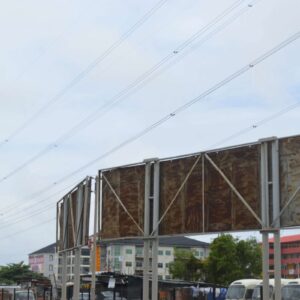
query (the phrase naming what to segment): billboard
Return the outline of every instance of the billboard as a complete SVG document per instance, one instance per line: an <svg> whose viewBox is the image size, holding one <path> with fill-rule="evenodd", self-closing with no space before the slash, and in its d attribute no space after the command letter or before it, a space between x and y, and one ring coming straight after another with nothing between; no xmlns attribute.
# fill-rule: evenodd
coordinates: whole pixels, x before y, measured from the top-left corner
<svg viewBox="0 0 300 300"><path fill-rule="evenodd" d="M279 148L280 170L280 202L281 210L285 208L281 216L281 227L292 227L300 225L300 193L299 189L300 181L300 136L291 137L285 138L279 140Z"/></svg>
<svg viewBox="0 0 300 300"><path fill-rule="evenodd" d="M272 221L275 216L273 210L272 187L276 180L273 176L277 176L279 184L279 201L281 228L300 226L300 136L265 140L254 143L203 152L173 158L159 159L159 236L185 234L193 234L255 230L260 230L263 226L272 227ZM102 202L102 226L101 237L105 239L143 236L142 231L144 220L146 172L145 174L146 163L143 164L100 171L104 178L101 192ZM268 206L270 222L266 225L264 221L262 192L264 179L267 183L268 195ZM278 175L273 172L275 159L278 159ZM152 190L155 181L151 176L150 185ZM266 169L261 170L266 155ZM261 153L267 148L265 156Z"/></svg>
<svg viewBox="0 0 300 300"><path fill-rule="evenodd" d="M132 236L141 236L142 232L139 228L143 228L144 214L145 175L145 167L143 164L129 167L122 167L102 172L103 181L102 186L102 227L101 238L114 238Z"/></svg>
<svg viewBox="0 0 300 300"><path fill-rule="evenodd" d="M58 251L68 250L71 249L88 244L89 232L90 209L91 191L91 178L88 177L80 183L75 187L60 200L57 204L57 247Z"/></svg>

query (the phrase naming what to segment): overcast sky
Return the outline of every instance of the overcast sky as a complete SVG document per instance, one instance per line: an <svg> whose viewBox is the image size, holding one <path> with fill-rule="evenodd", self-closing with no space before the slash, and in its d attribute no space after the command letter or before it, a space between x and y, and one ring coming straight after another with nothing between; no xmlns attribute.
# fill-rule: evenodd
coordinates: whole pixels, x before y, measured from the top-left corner
<svg viewBox="0 0 300 300"><path fill-rule="evenodd" d="M279 137L300 134L300 60L300 38L261 63L147 134L71 176L67 176L100 156L212 87L216 84L299 31L300 27L300 0L278 0L240 1L232 12L190 43L183 43L238 1L226 0L197 1L193 0L143 1L133 0L97 1L93 0L79 1L48 0L2 1L0 12L0 35L1 39L0 56L0 217L0 264L27 260L27 254L55 241L55 204L68 189L87 175L94 176L100 168L137 162L150 157L164 157L189 153L223 146L255 141L261 138L272 136ZM96 114L92 122L71 132L68 139L58 139L63 135L125 89L143 74L165 59L166 63L158 68L151 79L103 113ZM140 23L131 34L125 35L131 27L161 1L161 6L144 23ZM256 127L257 123L297 103L294 109ZM248 127L252 129L231 139L226 138ZM46 148L45 153L38 158L26 163ZM87 67L99 57L98 62L87 71Z"/></svg>

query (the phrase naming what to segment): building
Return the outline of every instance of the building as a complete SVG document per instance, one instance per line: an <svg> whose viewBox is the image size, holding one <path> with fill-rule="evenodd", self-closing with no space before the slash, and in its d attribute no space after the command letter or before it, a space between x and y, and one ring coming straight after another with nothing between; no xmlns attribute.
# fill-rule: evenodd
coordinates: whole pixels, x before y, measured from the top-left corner
<svg viewBox="0 0 300 300"><path fill-rule="evenodd" d="M131 275L142 275L144 262L143 259L143 241L139 239L130 239L126 240L120 240L101 244L101 271L109 271L118 272ZM209 249L209 244L207 243L184 237L164 237L159 239L158 262L158 273L159 279L170 279L169 264L174 261L174 252L175 248L182 249L186 249L194 251L196 257L200 259L208 257Z"/></svg>
<svg viewBox="0 0 300 300"><path fill-rule="evenodd" d="M142 275L144 262L143 259L143 240L139 239L129 239L123 240L100 243L100 271L106 271L119 272L124 274L135 275ZM197 258L207 258L209 251L209 244L207 243L184 237L163 237L159 239L158 262L158 274L160 279L170 279L169 266L170 262L174 261L174 254L175 248L192 250ZM29 254L29 263L31 270L40 273L54 281L54 285L61 283L62 265L62 261L55 251L56 250L55 243ZM86 274L90 273L90 266L91 262L90 255L90 249L84 246L81 250L81 259L80 274ZM73 281L74 277L74 268L75 256L72 250L67 255L67 281ZM151 252L150 259L151 261Z"/></svg>
<svg viewBox="0 0 300 300"><path fill-rule="evenodd" d="M283 278L300 278L300 234L295 235L285 236L281 237L281 270ZM274 270L274 238L269 239L270 250L270 254L269 260L270 270Z"/></svg>
<svg viewBox="0 0 300 300"><path fill-rule="evenodd" d="M57 267L58 263L57 259L56 250L55 248L56 244L54 243L47 246L29 254L29 265L31 270L37 273L44 274L42 275L51 279L57 271Z"/></svg>
<svg viewBox="0 0 300 300"><path fill-rule="evenodd" d="M56 242L34 252L29 254L29 265L31 270L38 273L42 274L50 279L55 286L57 282L60 283L61 279L61 259L56 252ZM81 267L80 265L81 274L88 274L90 270L90 251L88 247L83 247L81 250ZM74 254L71 250L67 257L67 280L72 281L74 277L74 262L75 258Z"/></svg>

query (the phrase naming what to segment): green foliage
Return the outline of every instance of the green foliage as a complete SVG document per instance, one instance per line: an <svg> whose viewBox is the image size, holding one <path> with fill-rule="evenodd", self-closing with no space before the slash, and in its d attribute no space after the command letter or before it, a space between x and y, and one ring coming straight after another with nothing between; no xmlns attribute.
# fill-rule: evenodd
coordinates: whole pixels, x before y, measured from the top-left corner
<svg viewBox="0 0 300 300"><path fill-rule="evenodd" d="M174 258L174 260L169 266L170 273L174 279L180 279L190 281L197 281L202 279L203 277L203 261L195 257L193 251L189 250L181 249L175 249Z"/></svg>
<svg viewBox="0 0 300 300"><path fill-rule="evenodd" d="M243 278L250 278L259 277L262 269L261 262L261 248L255 239L251 238L245 241L236 239L227 234L223 234L212 242L209 256L205 263L206 281L227 285L231 283L232 281Z"/></svg>
<svg viewBox="0 0 300 300"><path fill-rule="evenodd" d="M24 264L25 263L21 262L19 263L15 263L9 264L6 266L2 266L0 269L0 283L5 284L14 284L18 283L23 280L38 279L43 279L44 277L40 274L31 271L29 266Z"/></svg>

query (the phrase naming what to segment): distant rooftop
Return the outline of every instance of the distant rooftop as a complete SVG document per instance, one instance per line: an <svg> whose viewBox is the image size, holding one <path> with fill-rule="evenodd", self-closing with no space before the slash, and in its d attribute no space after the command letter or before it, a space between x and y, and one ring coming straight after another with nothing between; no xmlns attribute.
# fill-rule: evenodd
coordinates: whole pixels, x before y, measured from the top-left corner
<svg viewBox="0 0 300 300"><path fill-rule="evenodd" d="M182 236L178 236L174 237L163 237L159 238L159 245L161 246L184 247L188 248L189 247L201 247L208 248L209 244L209 243L204 242ZM138 245L142 246L143 244L143 240L141 239L123 239L125 240L121 240L107 241L103 242L100 244L107 245Z"/></svg>
<svg viewBox="0 0 300 300"><path fill-rule="evenodd" d="M300 234L296 234L296 235L283 236L280 238L280 242L283 243L295 242L300 241ZM269 241L269 242L273 243L274 242L274 238L270 238Z"/></svg>
<svg viewBox="0 0 300 300"><path fill-rule="evenodd" d="M159 240L159 245L161 246L182 247L180 248L201 247L207 248L209 247L209 243L204 242L200 241L194 239L181 236L176 236L178 237L161 237ZM101 242L101 245L132 245L143 246L143 240L141 239L128 239L124 240L118 240ZM33 255L51 253L55 253L56 242L47 246L29 254L29 255Z"/></svg>
<svg viewBox="0 0 300 300"><path fill-rule="evenodd" d="M30 255L42 254L51 253L55 253L55 251L56 243L53 243L49 245L36 251L29 254Z"/></svg>

